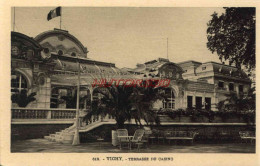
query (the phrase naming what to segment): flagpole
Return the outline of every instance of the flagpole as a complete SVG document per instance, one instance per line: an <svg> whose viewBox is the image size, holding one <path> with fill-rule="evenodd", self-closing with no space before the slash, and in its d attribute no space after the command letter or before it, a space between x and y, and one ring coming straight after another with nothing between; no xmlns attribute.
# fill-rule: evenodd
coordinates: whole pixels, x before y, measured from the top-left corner
<svg viewBox="0 0 260 166"><path fill-rule="evenodd" d="M168 56L168 37L167 40L167 59L169 59Z"/></svg>
<svg viewBox="0 0 260 166"><path fill-rule="evenodd" d="M80 144L79 135L79 101L80 95L79 97L80 89L80 67L79 58L78 61L78 78L77 83L78 81L77 86L77 96L76 111L76 122L75 120L76 129L75 131L72 145L78 145Z"/></svg>
<svg viewBox="0 0 260 166"><path fill-rule="evenodd" d="M14 16L13 27L13 31L15 31L15 6L14 8Z"/></svg>
<svg viewBox="0 0 260 166"><path fill-rule="evenodd" d="M62 9L60 7L60 28L61 30L62 17Z"/></svg>

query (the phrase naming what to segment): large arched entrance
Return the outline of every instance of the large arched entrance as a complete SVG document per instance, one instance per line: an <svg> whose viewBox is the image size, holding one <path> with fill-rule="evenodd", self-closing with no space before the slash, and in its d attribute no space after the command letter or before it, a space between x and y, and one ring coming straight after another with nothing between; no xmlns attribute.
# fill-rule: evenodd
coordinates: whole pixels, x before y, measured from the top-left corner
<svg viewBox="0 0 260 166"><path fill-rule="evenodd" d="M17 92L21 92L23 90L29 91L28 90L29 87L28 82L25 76L21 73L16 71L12 71L11 74L11 92L13 93Z"/></svg>

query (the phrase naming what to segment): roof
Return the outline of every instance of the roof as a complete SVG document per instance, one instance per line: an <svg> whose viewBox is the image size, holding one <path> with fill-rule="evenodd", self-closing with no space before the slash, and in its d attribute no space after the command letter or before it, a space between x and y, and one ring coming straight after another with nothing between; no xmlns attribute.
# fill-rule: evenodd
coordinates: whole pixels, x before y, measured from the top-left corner
<svg viewBox="0 0 260 166"><path fill-rule="evenodd" d="M21 38L27 41L36 49L41 50L42 48L40 44L35 40L33 38L21 33L12 31L11 34L11 40L14 40L16 36L17 37Z"/></svg>
<svg viewBox="0 0 260 166"><path fill-rule="evenodd" d="M88 52L87 48L83 46L83 45L77 38L72 35L67 31L59 29L53 29L55 30L51 30L43 32L38 35L34 38L37 42L39 42L50 36L57 35L61 35L61 34L67 37L73 41L81 48L82 52L86 54L87 52L88 54Z"/></svg>
<svg viewBox="0 0 260 166"><path fill-rule="evenodd" d="M170 64L175 66L181 70L179 71L183 71L181 67L174 63L169 61L168 59L160 58L159 58L156 60L149 61L143 64L139 64L138 63L137 68L133 69L133 71L138 72L142 72L144 73L149 72L158 71L158 69L165 65Z"/></svg>
<svg viewBox="0 0 260 166"><path fill-rule="evenodd" d="M196 67L196 73L198 74L203 73L201 74L210 72L211 73L216 77L216 76L223 77L223 76L226 77L235 78L244 79L246 81L250 81L249 77L248 76L243 70L239 70L239 69L233 66L226 65L219 63L211 61L210 62L206 62L201 65Z"/></svg>
<svg viewBox="0 0 260 166"><path fill-rule="evenodd" d="M192 63L201 64L203 63L196 61L192 60L189 60L185 61L177 63L179 65L187 63Z"/></svg>

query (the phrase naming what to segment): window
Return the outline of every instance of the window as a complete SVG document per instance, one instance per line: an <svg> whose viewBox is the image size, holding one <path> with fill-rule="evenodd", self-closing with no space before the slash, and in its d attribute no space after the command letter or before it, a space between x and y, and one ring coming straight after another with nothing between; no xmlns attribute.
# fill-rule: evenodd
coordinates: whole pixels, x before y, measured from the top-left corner
<svg viewBox="0 0 260 166"><path fill-rule="evenodd" d="M44 48L43 50L45 54L48 54L50 52L49 49L50 48Z"/></svg>
<svg viewBox="0 0 260 166"><path fill-rule="evenodd" d="M173 99L171 100L164 100L164 103L163 108L175 109L175 100Z"/></svg>
<svg viewBox="0 0 260 166"><path fill-rule="evenodd" d="M19 55L20 51L18 47L16 46L11 46L11 54L16 56Z"/></svg>
<svg viewBox="0 0 260 166"><path fill-rule="evenodd" d="M196 109L202 109L202 97L196 97Z"/></svg>
<svg viewBox="0 0 260 166"><path fill-rule="evenodd" d="M205 99L205 109L209 111L210 109L211 111L211 98L207 97Z"/></svg>
<svg viewBox="0 0 260 166"><path fill-rule="evenodd" d="M192 98L194 97L190 96L187 96L187 108L192 108Z"/></svg>
<svg viewBox="0 0 260 166"><path fill-rule="evenodd" d="M218 84L219 89L220 88L224 88L224 82L223 81L219 81Z"/></svg>
<svg viewBox="0 0 260 166"><path fill-rule="evenodd" d="M168 88L169 89L165 89L165 94L167 98L164 100L164 103L163 108L166 108L175 109L175 98L174 94L172 90Z"/></svg>
<svg viewBox="0 0 260 166"><path fill-rule="evenodd" d="M162 76L165 76L165 71L163 71L162 74Z"/></svg>
<svg viewBox="0 0 260 166"><path fill-rule="evenodd" d="M61 55L59 56L63 55L63 51L61 50L59 50L58 53L58 55Z"/></svg>
<svg viewBox="0 0 260 166"><path fill-rule="evenodd" d="M25 78L22 74L15 72L13 74L12 72L11 81L11 92L19 92L17 91L21 92L21 90L26 89L27 89L27 82Z"/></svg>
<svg viewBox="0 0 260 166"><path fill-rule="evenodd" d="M203 69L201 70L206 70L206 66L205 66L201 68Z"/></svg>
<svg viewBox="0 0 260 166"><path fill-rule="evenodd" d="M53 108L58 108L59 93L57 88L53 88L51 94L52 92L51 97L51 102L50 107Z"/></svg>
<svg viewBox="0 0 260 166"><path fill-rule="evenodd" d="M244 89L243 85L239 85L239 93L243 93Z"/></svg>
<svg viewBox="0 0 260 166"><path fill-rule="evenodd" d="M234 91L234 84L233 83L229 83L229 91Z"/></svg>
<svg viewBox="0 0 260 166"><path fill-rule="evenodd" d="M172 72L169 72L169 77L172 77L173 76Z"/></svg>
<svg viewBox="0 0 260 166"><path fill-rule="evenodd" d="M76 57L76 53L74 51L73 53L72 51L71 56Z"/></svg>

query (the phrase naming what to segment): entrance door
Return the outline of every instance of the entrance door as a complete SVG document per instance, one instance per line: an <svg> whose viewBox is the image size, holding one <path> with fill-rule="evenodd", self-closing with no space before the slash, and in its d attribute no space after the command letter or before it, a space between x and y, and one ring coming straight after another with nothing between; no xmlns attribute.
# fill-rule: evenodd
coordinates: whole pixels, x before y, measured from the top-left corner
<svg viewBox="0 0 260 166"><path fill-rule="evenodd" d="M187 108L192 108L193 106L192 100L192 96L187 96Z"/></svg>
<svg viewBox="0 0 260 166"><path fill-rule="evenodd" d="M202 97L196 97L196 109L202 109Z"/></svg>
<svg viewBox="0 0 260 166"><path fill-rule="evenodd" d="M205 109L207 110L211 110L211 98L207 97L205 99Z"/></svg>

